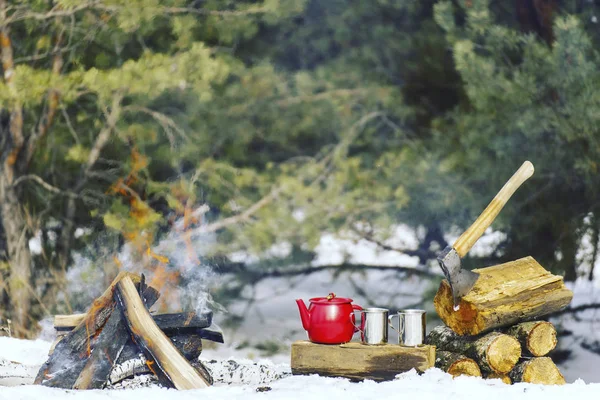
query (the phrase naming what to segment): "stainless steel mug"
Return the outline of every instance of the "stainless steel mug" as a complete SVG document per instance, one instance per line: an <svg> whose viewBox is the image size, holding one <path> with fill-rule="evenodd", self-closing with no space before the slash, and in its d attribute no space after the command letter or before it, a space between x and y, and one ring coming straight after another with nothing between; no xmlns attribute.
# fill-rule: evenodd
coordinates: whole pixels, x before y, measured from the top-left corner
<svg viewBox="0 0 600 400"><path fill-rule="evenodd" d="M361 343L369 345L375 345L386 344L388 341L388 329L387 325L388 321L388 310L381 308L364 308L366 309L353 311L353 314L357 313L361 313L361 320L360 325L355 327L361 332Z"/></svg>
<svg viewBox="0 0 600 400"><path fill-rule="evenodd" d="M426 311L418 309L407 309L398 311L398 313L390 316L388 320L391 327L398 332L398 344L405 346L418 346L423 344L425 338L426 328ZM395 328L392 322L394 317L398 317L398 329Z"/></svg>

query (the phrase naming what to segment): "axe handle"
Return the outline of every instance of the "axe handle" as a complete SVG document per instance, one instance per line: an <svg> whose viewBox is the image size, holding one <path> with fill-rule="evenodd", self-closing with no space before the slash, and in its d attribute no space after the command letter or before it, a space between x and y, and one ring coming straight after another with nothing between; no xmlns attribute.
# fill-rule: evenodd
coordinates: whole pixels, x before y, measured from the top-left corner
<svg viewBox="0 0 600 400"><path fill-rule="evenodd" d="M485 231L490 226L509 199L520 186L524 182L534 174L534 167L531 162L525 161L521 166L506 183L486 208L469 228L458 238L453 247L461 258L464 257Z"/></svg>

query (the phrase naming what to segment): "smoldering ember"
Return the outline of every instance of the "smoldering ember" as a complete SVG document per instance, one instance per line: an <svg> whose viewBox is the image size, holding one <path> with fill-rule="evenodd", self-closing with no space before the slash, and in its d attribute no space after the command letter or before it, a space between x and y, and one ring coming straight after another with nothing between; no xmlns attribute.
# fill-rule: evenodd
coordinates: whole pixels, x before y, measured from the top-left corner
<svg viewBox="0 0 600 400"><path fill-rule="evenodd" d="M600 393L600 139L600 1L523 0L510 2L483 0L209 0L0 0L0 399L129 398L231 398L348 399L414 397L421 399L598 397Z"/></svg>

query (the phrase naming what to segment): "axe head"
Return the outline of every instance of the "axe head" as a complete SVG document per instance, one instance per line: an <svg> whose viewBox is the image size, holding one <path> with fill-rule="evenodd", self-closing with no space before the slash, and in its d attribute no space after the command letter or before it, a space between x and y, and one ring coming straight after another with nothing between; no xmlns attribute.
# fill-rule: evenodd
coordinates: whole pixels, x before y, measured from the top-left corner
<svg viewBox="0 0 600 400"><path fill-rule="evenodd" d="M478 274L461 268L461 260L459 255L453 247L447 246L439 255L437 259L444 273L446 278L450 285L453 297L455 309L457 307L462 297L471 290L479 276Z"/></svg>

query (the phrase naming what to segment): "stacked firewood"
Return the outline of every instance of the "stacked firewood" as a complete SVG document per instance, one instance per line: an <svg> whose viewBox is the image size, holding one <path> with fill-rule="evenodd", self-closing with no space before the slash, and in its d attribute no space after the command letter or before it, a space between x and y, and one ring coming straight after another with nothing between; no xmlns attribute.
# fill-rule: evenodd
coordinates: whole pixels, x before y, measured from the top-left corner
<svg viewBox="0 0 600 400"><path fill-rule="evenodd" d="M507 263L474 270L479 276L471 290L455 306L450 285L443 279L433 301L437 313L445 325L434 328L428 336L428 342L437 348L436 365L454 375L462 374L498 378L506 382L524 382L550 384L565 384L564 378L554 363L547 355L557 345L556 330L552 324L541 318L563 309L570 303L574 294L564 285L563 277L551 274L530 256Z"/></svg>
<svg viewBox="0 0 600 400"><path fill-rule="evenodd" d="M439 326L431 330L427 338L428 343L436 346L436 361L435 366L455 376L461 375L480 376L487 378L500 378L504 383L523 382L545 384L564 384L565 380L558 368L547 355L557 345L556 330L551 323L544 321L531 321L517 324L507 328L476 336L460 336L447 326Z"/></svg>
<svg viewBox="0 0 600 400"><path fill-rule="evenodd" d="M34 383L46 386L73 389L90 389L103 388L133 375L150 372L157 377L161 385L181 389L203 388L212 384L212 377L198 360L202 347L202 338L223 343L222 333L207 329L211 324L212 313L198 314L193 312L174 314L151 315L148 310L158 299L159 293L153 288L145 284L144 277L128 273L120 273L103 295L96 299L86 314L55 317L55 328L62 334L44 364L39 371Z"/></svg>

